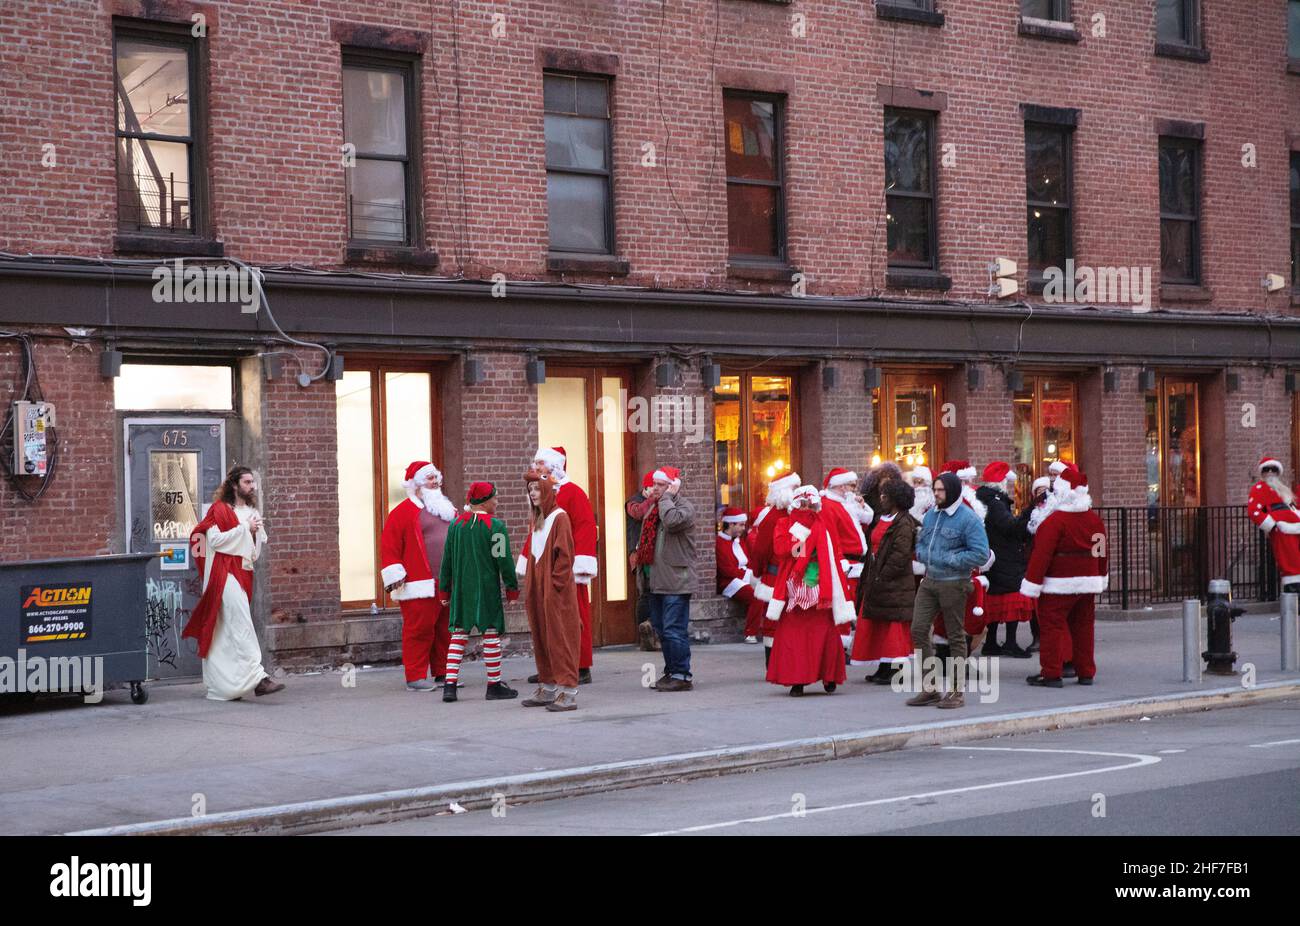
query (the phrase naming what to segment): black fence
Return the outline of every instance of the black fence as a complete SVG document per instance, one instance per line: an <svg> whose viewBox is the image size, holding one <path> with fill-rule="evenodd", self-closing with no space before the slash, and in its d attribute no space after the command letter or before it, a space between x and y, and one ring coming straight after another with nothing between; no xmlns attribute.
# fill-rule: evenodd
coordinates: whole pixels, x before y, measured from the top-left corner
<svg viewBox="0 0 1300 926"><path fill-rule="evenodd" d="M1279 578L1265 533L1251 524L1243 506L1224 506L1127 508L1109 507L1096 509L1107 529L1110 580L1108 590L1100 597L1101 606L1127 609L1188 598L1206 598L1210 579L1229 579L1234 599L1269 601L1278 599Z"/></svg>

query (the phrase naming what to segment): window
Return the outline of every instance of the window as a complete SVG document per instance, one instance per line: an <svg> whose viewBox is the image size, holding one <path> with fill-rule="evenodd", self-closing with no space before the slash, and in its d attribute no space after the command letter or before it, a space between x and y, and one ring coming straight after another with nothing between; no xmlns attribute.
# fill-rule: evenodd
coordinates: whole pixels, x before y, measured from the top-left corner
<svg viewBox="0 0 1300 926"><path fill-rule="evenodd" d="M339 536L341 597L344 607L363 608L373 603L386 606L378 566L379 537L388 511L406 497L403 481L407 464L416 459L439 461L433 378L427 367L356 363L349 355L349 368L336 383L337 453L339 489Z"/></svg>
<svg viewBox="0 0 1300 926"><path fill-rule="evenodd" d="M1300 61L1300 0L1289 0L1288 7L1288 57L1294 61Z"/></svg>
<svg viewBox="0 0 1300 926"><path fill-rule="evenodd" d="M609 105L610 82L607 78L548 73L544 77L544 98L549 238L550 251L601 254L613 254L613 220L611 158L611 125Z"/></svg>
<svg viewBox="0 0 1300 926"><path fill-rule="evenodd" d="M163 26L147 30L118 25L114 32L118 225L119 231L194 235L202 226L199 203L204 168L200 145L204 115L194 90L200 85L197 74L197 47L187 28L172 31Z"/></svg>
<svg viewBox="0 0 1300 926"><path fill-rule="evenodd" d="M1072 133L1069 129L1057 126L1025 124L1025 149L1028 249L1030 276L1041 277L1049 267L1065 268L1067 259L1072 256L1071 185L1071 147Z"/></svg>
<svg viewBox="0 0 1300 926"><path fill-rule="evenodd" d="M121 410L233 410L234 369L229 364L193 365L133 362L122 363L119 374L113 381L115 408Z"/></svg>
<svg viewBox="0 0 1300 926"><path fill-rule="evenodd" d="M793 376L757 373L723 375L714 392L715 450L715 473L717 481L717 502L719 507L736 506L749 511L764 504L767 483L784 469L797 468L794 449L797 445Z"/></svg>
<svg viewBox="0 0 1300 926"><path fill-rule="evenodd" d="M344 143L352 146L355 162L346 172L349 239L354 243L381 246L415 246L419 240L418 219L418 174L407 139L419 139L414 60L407 56L346 52L343 59L343 93Z"/></svg>
<svg viewBox="0 0 1300 926"><path fill-rule="evenodd" d="M1022 506L1028 503L1033 480L1049 474L1048 467L1053 462L1076 463L1078 459L1076 436L1078 432L1076 417L1077 405L1076 382L1058 375L1025 376L1022 388L1013 395L1013 467L1017 476L1016 501Z"/></svg>
<svg viewBox="0 0 1300 926"><path fill-rule="evenodd" d="M1025 17L1062 22L1067 22L1071 20L1069 0L1020 0L1021 15Z"/></svg>
<svg viewBox="0 0 1300 926"><path fill-rule="evenodd" d="M1195 380L1163 376L1157 378L1157 389L1145 398L1147 445L1148 506L1198 506L1201 501L1199 462L1199 387Z"/></svg>
<svg viewBox="0 0 1300 926"><path fill-rule="evenodd" d="M932 113L885 108L885 173L888 264L892 267L937 269L936 252L933 141L935 118Z"/></svg>
<svg viewBox="0 0 1300 926"><path fill-rule="evenodd" d="M1199 0L1157 0L1156 11L1157 43L1192 47L1201 46L1199 23Z"/></svg>
<svg viewBox="0 0 1300 926"><path fill-rule="evenodd" d="M1199 221L1200 143L1190 139L1162 137L1159 149L1159 168L1161 223L1161 260L1162 282L1196 284L1200 282L1200 238Z"/></svg>
<svg viewBox="0 0 1300 926"><path fill-rule="evenodd" d="M781 103L777 98L727 91L724 97L729 252L732 258L785 260L782 151Z"/></svg>
<svg viewBox="0 0 1300 926"><path fill-rule="evenodd" d="M941 377L936 374L893 372L883 374L880 388L873 390L873 428L876 444L872 460L872 466L884 460L895 462L906 472L915 466L924 465L937 473L935 461L942 461L945 448L942 444L943 428L939 419L942 391ZM892 436L886 444L886 435Z"/></svg>
<svg viewBox="0 0 1300 926"><path fill-rule="evenodd" d="M1290 158L1290 206L1291 228L1291 274L1293 288L1300 291L1300 152L1292 152Z"/></svg>

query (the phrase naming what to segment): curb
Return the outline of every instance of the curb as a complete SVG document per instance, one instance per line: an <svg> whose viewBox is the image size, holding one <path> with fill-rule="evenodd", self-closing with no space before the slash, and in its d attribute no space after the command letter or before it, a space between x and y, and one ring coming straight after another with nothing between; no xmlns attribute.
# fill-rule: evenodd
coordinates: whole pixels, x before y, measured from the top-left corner
<svg viewBox="0 0 1300 926"><path fill-rule="evenodd" d="M1233 687L1017 713L970 720L953 720L645 758L580 767L287 804L78 831L65 835L82 836L299 834L389 822L444 813L453 800L467 810L491 809L503 796L515 805L664 783L670 781L730 774L893 751L918 746L939 746L1002 735L1044 732L1102 723L1257 704L1300 697L1300 681L1274 681L1248 689Z"/></svg>

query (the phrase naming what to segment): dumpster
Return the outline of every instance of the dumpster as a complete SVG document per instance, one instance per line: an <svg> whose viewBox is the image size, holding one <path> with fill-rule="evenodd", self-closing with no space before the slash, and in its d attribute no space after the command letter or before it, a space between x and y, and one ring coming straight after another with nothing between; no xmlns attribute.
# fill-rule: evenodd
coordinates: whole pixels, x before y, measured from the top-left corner
<svg viewBox="0 0 1300 926"><path fill-rule="evenodd" d="M149 696L143 684L147 674L146 605L146 564L157 555L147 553L50 560L0 563L0 678L4 692L31 695L45 691L86 691L129 682L132 702L143 705Z"/></svg>

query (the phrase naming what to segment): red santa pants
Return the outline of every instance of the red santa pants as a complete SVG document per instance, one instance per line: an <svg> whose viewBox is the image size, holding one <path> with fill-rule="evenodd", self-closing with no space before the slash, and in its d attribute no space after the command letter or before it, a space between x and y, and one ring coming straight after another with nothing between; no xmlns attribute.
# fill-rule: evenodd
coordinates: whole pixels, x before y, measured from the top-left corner
<svg viewBox="0 0 1300 926"><path fill-rule="evenodd" d="M1277 564L1280 578L1280 585L1286 586L1300 581L1300 535L1286 534L1275 527L1269 534L1269 540L1271 549Z"/></svg>
<svg viewBox="0 0 1300 926"><path fill-rule="evenodd" d="M1095 594L1053 594L1043 593L1038 600L1038 618L1040 629L1040 671L1044 678L1054 679L1062 676L1063 662L1069 659L1073 662L1079 678L1092 678L1096 673L1094 655Z"/></svg>
<svg viewBox="0 0 1300 926"><path fill-rule="evenodd" d="M407 682L417 681L431 674L436 677L443 675L446 665L450 636L446 607L436 598L419 598L399 602L403 625L402 630L402 659Z"/></svg>
<svg viewBox="0 0 1300 926"><path fill-rule="evenodd" d="M579 652L579 669L590 669L593 664L593 645L590 596L590 584L577 584L577 597L579 614L581 621L581 630Z"/></svg>

